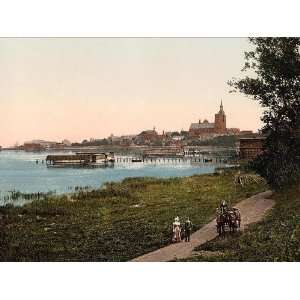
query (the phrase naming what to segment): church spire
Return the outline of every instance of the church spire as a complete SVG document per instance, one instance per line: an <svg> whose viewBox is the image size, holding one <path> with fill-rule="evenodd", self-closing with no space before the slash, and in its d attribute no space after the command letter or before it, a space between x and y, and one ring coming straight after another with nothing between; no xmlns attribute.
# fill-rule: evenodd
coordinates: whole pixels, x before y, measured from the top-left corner
<svg viewBox="0 0 300 300"><path fill-rule="evenodd" d="M223 112L223 108L222 99L221 100L220 111Z"/></svg>

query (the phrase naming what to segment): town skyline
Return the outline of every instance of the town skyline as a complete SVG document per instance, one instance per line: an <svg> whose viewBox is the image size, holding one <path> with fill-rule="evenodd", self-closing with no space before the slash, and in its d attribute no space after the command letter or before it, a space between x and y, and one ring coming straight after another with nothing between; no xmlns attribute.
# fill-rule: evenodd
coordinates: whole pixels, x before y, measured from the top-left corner
<svg viewBox="0 0 300 300"><path fill-rule="evenodd" d="M222 98L228 121L228 127L236 127L246 130L257 131L261 126L260 118L262 110L256 102L234 93L229 93L230 88L226 82L232 78L240 76L239 70L243 67L243 50L250 48L246 39L207 39L201 38L195 39L125 39L9 39L1 38L0 43L1 51L0 64L4 72L0 75L3 87L0 92L2 107L0 114L0 123L2 130L0 134L0 145L7 147L33 139L40 139L61 141L66 138L72 142L78 142L88 138L104 138L112 134L117 136L135 134L143 130L152 129L154 125L159 132L188 130L190 123L206 119L210 122Z"/></svg>
<svg viewBox="0 0 300 300"><path fill-rule="evenodd" d="M199 119L196 123L192 122L187 130L167 131L158 132L154 125L153 129L139 130L139 133L132 133L128 135L123 135L117 136L113 134L103 138L86 138L81 141L71 142L67 139L60 141L52 141L41 139L36 139L24 142L22 145L16 144L10 148L14 149L29 151L40 151L48 149L64 149L65 147L80 146L101 146L105 145L124 146L170 146L181 147L191 145L198 145L202 142L210 142L214 143L213 140L222 136L232 137L227 141L227 145L235 143L237 137L250 137L257 136L258 132L256 133L251 130L242 130L239 128L231 128L227 127L227 118L222 101L221 101L220 106L214 117L214 122L210 122L206 119L203 120ZM220 144L220 140L216 143ZM223 138L223 143L226 141Z"/></svg>

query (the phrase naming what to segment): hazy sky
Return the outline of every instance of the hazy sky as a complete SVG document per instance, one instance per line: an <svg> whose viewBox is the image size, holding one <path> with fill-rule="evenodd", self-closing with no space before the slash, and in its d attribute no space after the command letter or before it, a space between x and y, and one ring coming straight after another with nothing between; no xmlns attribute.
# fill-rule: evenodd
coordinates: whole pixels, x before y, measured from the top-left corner
<svg viewBox="0 0 300 300"><path fill-rule="evenodd" d="M0 42L0 145L7 146L33 139L61 140L66 138L72 141L80 141L86 138L101 138L110 135L132 134L156 126L158 131L188 129L191 122L197 122L199 118L212 121L222 99L227 118L227 127L256 130L261 126L260 120L261 110L257 103L239 94L229 94L228 80L241 75L244 59L244 51L249 48L248 40L237 38L79 38L28 38L12 39L2 38Z"/></svg>

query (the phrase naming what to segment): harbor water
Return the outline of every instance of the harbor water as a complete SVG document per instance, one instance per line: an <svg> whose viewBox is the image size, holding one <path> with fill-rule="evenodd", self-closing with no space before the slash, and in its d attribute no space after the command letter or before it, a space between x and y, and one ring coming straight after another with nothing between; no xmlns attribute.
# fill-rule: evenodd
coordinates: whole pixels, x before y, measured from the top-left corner
<svg viewBox="0 0 300 300"><path fill-rule="evenodd" d="M103 168L50 168L46 166L45 158L49 153L45 152L35 153L29 153L21 151L2 151L0 154L0 206L10 202L9 195L14 191L25 193L44 193L51 192L58 194L74 192L79 187L100 188L105 182L118 182L128 177L156 177L163 178L188 176L198 174L204 174L213 173L216 167L225 166L220 163L212 162L206 163L200 158L195 160L191 159L155 159L142 162L131 162L131 157L120 156L116 156L116 161L111 167ZM23 204L25 199L19 200L14 204Z"/></svg>

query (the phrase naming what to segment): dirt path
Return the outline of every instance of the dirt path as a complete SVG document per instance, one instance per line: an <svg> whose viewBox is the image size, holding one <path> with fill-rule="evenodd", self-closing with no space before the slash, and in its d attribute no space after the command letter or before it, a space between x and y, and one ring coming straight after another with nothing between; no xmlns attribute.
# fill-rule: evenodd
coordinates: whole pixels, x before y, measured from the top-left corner
<svg viewBox="0 0 300 300"><path fill-rule="evenodd" d="M179 259L186 258L192 256L194 248L208 241L213 239L217 236L215 219L191 235L191 242L187 243L183 242L175 244L170 245L165 247L136 258L132 261L141 262L161 262L168 261L172 260L176 258ZM262 219L264 215L268 210L272 208L275 203L274 200L268 198L272 195L272 191L267 191L253 196L240 202L235 206L240 210L242 218L241 230L243 230L248 224L252 223L257 222Z"/></svg>

